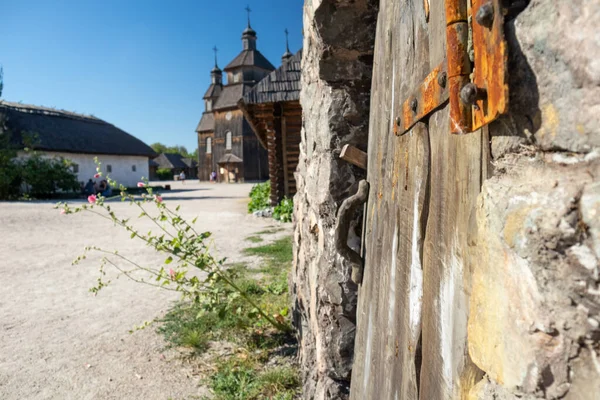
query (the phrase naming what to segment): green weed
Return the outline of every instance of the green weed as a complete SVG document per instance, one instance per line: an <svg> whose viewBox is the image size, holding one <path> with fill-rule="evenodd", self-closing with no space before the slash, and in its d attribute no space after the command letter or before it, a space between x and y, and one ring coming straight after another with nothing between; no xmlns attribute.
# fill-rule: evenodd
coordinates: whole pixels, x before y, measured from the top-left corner
<svg viewBox="0 0 600 400"><path fill-rule="evenodd" d="M292 263L293 255L292 237L286 237L266 245L248 248L243 251L249 255L256 255L264 257L266 261L270 262L272 264L279 264L279 265Z"/></svg>
<svg viewBox="0 0 600 400"><path fill-rule="evenodd" d="M250 236L245 239L245 240L250 242L255 243L263 242L263 238L259 236Z"/></svg>
<svg viewBox="0 0 600 400"><path fill-rule="evenodd" d="M270 228L256 233L256 235L263 235L274 234L282 231L286 229L284 228L276 227L272 227Z"/></svg>

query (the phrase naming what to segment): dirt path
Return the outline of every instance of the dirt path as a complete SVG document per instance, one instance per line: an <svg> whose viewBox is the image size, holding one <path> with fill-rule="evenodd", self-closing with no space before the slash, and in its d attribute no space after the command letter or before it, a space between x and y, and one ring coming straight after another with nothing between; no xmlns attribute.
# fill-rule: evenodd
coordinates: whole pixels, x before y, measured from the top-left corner
<svg viewBox="0 0 600 400"><path fill-rule="evenodd" d="M0 399L182 399L203 394L197 380L173 354L161 352L165 342L151 328L129 335L129 329L164 313L178 298L177 294L139 285L123 278L115 281L96 297L88 292L98 276L98 263L90 261L78 266L71 266L71 261L89 245L96 245L110 250L117 249L123 254L142 263L162 263L163 259L129 238L128 234L104 220L90 214L60 215L50 202L23 203L0 203L0 331ZM233 262L247 260L239 251L250 245L244 238L276 224L273 220L255 218L246 214L247 195L251 185L214 185L189 182L184 187L179 183L172 184L175 190L164 194L165 201L182 205L181 212L190 219L198 215L197 227L203 231L212 231L218 253ZM115 203L114 208L118 215L137 217L134 209L122 203ZM288 223L274 238L290 233L291 228Z"/></svg>

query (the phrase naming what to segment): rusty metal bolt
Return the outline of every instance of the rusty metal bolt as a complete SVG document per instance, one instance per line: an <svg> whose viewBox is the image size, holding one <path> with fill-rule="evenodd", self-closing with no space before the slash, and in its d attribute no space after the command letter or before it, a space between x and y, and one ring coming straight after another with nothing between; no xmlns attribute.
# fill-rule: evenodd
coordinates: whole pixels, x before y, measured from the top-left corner
<svg viewBox="0 0 600 400"><path fill-rule="evenodd" d="M492 3L493 2L489 1L482 5L479 9L476 14L475 19L478 24L483 26L489 28L493 25L494 17L494 8Z"/></svg>
<svg viewBox="0 0 600 400"><path fill-rule="evenodd" d="M416 98L413 98L411 101L410 106L411 110L415 113L417 112L418 102Z"/></svg>
<svg viewBox="0 0 600 400"><path fill-rule="evenodd" d="M467 105L474 105L478 97L478 89L476 85L472 83L469 83L464 86L463 87L460 92L460 98L463 103Z"/></svg>
<svg viewBox="0 0 600 400"><path fill-rule="evenodd" d="M438 79L437 80L440 87L445 88L447 83L447 76L445 72L443 72L438 75Z"/></svg>

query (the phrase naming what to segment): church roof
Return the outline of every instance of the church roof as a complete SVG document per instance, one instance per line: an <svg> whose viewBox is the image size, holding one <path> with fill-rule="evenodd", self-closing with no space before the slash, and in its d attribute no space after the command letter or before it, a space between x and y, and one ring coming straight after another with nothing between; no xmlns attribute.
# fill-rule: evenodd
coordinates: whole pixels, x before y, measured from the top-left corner
<svg viewBox="0 0 600 400"><path fill-rule="evenodd" d="M213 98L219 96L222 90L222 85L218 84L211 84L203 97L203 99Z"/></svg>
<svg viewBox="0 0 600 400"><path fill-rule="evenodd" d="M235 155L230 153L228 153L224 155L219 159L218 164L227 163L243 163L243 160Z"/></svg>
<svg viewBox="0 0 600 400"><path fill-rule="evenodd" d="M199 132L214 131L214 126L215 126L213 113L209 112L205 112L202 116L196 129L196 132Z"/></svg>
<svg viewBox="0 0 600 400"><path fill-rule="evenodd" d="M234 108L238 108L238 102L244 95L250 91L251 86L243 83L237 83L224 86L220 96L213 107L214 110L236 107Z"/></svg>
<svg viewBox="0 0 600 400"><path fill-rule="evenodd" d="M291 101L299 100L300 89L302 50L300 50L280 67L265 77L246 94L243 96L243 102L247 104L252 104L269 103Z"/></svg>
<svg viewBox="0 0 600 400"><path fill-rule="evenodd" d="M276 68L257 50L243 50L240 54L229 63L224 69L226 71L242 67L256 67L261 68L267 70L273 70Z"/></svg>
<svg viewBox="0 0 600 400"><path fill-rule="evenodd" d="M23 146L23 133L34 134L34 146L35 150L90 154L127 155L153 157L157 154L142 141L113 125L93 116L80 114L51 108L8 102L0 100L0 119L5 118L5 124L12 134L12 139L18 146Z"/></svg>

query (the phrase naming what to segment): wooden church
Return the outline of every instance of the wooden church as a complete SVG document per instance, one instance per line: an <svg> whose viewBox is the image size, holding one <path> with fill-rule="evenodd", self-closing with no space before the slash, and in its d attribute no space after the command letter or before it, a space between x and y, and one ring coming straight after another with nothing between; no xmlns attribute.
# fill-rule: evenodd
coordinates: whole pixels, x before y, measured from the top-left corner
<svg viewBox="0 0 600 400"><path fill-rule="evenodd" d="M236 182L266 180L269 176L267 150L262 146L238 105L238 101L275 68L256 48L257 36L250 24L250 20L248 16L248 25L242 35L243 50L224 69L228 83L223 84L223 71L218 67L215 48L215 66L211 72L211 84L204 95L205 111L196 129L198 136L199 155L198 160L198 180L209 180L212 172L216 172L218 182Z"/></svg>
<svg viewBox="0 0 600 400"><path fill-rule="evenodd" d="M268 150L268 154L271 204L276 205L285 197L292 198L296 192L295 172L299 161L302 121L302 110L299 100L300 94L302 49L293 55L289 50L289 45L286 37L286 51L282 57L282 65L266 77L253 88L238 102L239 106L262 145Z"/></svg>

